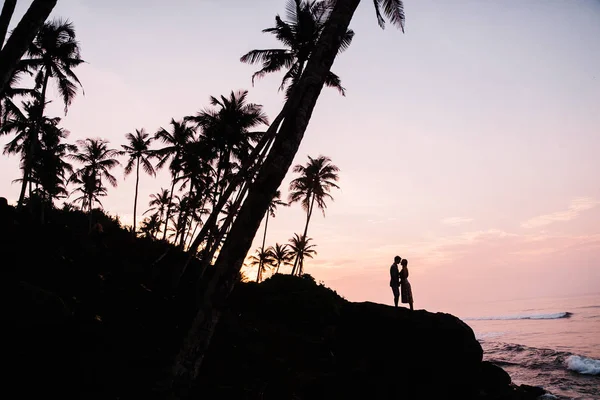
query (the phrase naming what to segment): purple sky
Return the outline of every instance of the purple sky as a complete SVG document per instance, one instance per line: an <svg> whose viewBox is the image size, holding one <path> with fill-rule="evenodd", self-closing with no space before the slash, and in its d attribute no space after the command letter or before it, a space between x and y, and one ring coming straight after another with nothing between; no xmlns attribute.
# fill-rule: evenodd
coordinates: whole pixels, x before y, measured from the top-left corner
<svg viewBox="0 0 600 400"><path fill-rule="evenodd" d="M351 26L357 32L352 47L338 58L333 68L348 91L345 99L331 89L324 89L295 162L305 162L307 156L328 155L341 170L341 190L335 193L325 218L316 214L309 229L319 253L315 260L307 262L305 270L350 299L391 303L387 271L395 254L408 258L416 308L453 310L459 303L597 292L600 288L600 19L600 3L596 0L508 0L504 1L405 0L407 27L404 36L390 25L384 32L378 28L371 1L362 1ZM277 90L281 75L268 77L252 87L250 77L255 68L238 62L240 56L251 49L279 46L260 30L273 25L275 13L284 13L284 0L224 1L60 0L53 14L74 21L86 63L76 70L87 92L76 99L62 125L71 131L71 140L93 137L107 138L116 147L124 142L124 134L143 127L151 132L206 106L209 95L228 94L231 90L250 89L250 100L262 104L271 118L278 113L284 98ZM269 224L268 243L284 243L303 228L304 214L298 205L281 211ZM107 210L131 224L134 177L129 177L103 201ZM18 194L17 158L0 157L0 194L14 200ZM156 179L141 177L140 209L145 210L149 194L169 185L166 172ZM19 18L31 2L20 0L15 18ZM62 108L57 100L49 108L51 115L61 115ZM288 177L281 189L287 196Z"/></svg>

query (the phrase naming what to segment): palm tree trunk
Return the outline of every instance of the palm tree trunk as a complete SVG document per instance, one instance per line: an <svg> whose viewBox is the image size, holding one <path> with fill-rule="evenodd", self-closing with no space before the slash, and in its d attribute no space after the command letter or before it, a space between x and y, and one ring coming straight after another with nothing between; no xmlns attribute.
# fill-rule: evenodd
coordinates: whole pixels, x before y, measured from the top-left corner
<svg viewBox="0 0 600 400"><path fill-rule="evenodd" d="M204 293L204 301L193 321L185 341L175 361L169 385L172 397L176 399L185 397L199 373L202 361L222 312L226 300L234 286L237 276L256 233L272 199L290 167L296 154L329 71L339 50L342 38L347 29L360 0L337 0L329 20L318 42L314 52L297 87L293 90L285 108L291 110L286 115L272 148L234 223L216 262L214 275Z"/></svg>
<svg viewBox="0 0 600 400"><path fill-rule="evenodd" d="M278 273L280 266L281 262L279 261L278 261L276 270L275 274L279 274Z"/></svg>
<svg viewBox="0 0 600 400"><path fill-rule="evenodd" d="M19 62L37 33L49 15L56 4L58 0L34 0L29 8L13 31L8 40L0 52L0 95L4 92L5 88L17 67Z"/></svg>
<svg viewBox="0 0 600 400"><path fill-rule="evenodd" d="M305 247L306 245L306 240L307 232L314 205L315 197L314 192L312 195L309 208L307 211L307 218L303 235L302 234L302 239ZM303 259L303 255L300 253L298 253L295 260L293 269L291 275L294 275L297 270L298 270L298 274L300 275L300 263Z"/></svg>
<svg viewBox="0 0 600 400"><path fill-rule="evenodd" d="M10 21L14 12L16 5L16 0L5 0L2 10L0 14L0 50L2 49Z"/></svg>
<svg viewBox="0 0 600 400"><path fill-rule="evenodd" d="M261 282L259 281L260 272L262 270L263 262L264 248L266 239L267 229L269 217L269 212L268 210L266 215L265 222L265 227L264 231L262 244L261 249L261 253L262 253L259 264L259 276L257 276L257 283Z"/></svg>
<svg viewBox="0 0 600 400"><path fill-rule="evenodd" d="M89 223L89 232L93 231L92 230L93 215L92 210L93 212L93 206L92 201L93 203L93 199L90 195L89 201L88 199Z"/></svg>
<svg viewBox="0 0 600 400"><path fill-rule="evenodd" d="M134 205L132 233L133 233L134 237L136 236L136 220L138 192L139 180L139 174L140 160L138 157L137 161L136 170L136 182L134 200Z"/></svg>
<svg viewBox="0 0 600 400"><path fill-rule="evenodd" d="M169 218L171 209L174 191L174 187L176 182L177 175L173 179L170 196L169 203L167 207L165 220L165 224L163 236L162 240L164 241L166 238L168 227Z"/></svg>

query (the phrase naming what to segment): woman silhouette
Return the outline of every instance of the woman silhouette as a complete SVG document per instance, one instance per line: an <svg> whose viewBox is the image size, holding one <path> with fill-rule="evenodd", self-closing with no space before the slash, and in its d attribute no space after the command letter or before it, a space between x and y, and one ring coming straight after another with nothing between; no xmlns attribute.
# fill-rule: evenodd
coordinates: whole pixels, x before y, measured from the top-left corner
<svg viewBox="0 0 600 400"><path fill-rule="evenodd" d="M410 305L410 309L413 310L413 299L411 287L410 283L408 281L409 272L407 267L408 263L407 259L402 259L401 264L402 268L399 274L400 275L401 303L407 303Z"/></svg>

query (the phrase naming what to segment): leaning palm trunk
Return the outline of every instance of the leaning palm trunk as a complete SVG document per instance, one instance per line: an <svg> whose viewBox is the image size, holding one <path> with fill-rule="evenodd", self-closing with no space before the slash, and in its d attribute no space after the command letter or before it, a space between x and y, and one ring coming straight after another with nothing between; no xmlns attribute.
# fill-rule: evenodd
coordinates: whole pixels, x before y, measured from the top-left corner
<svg viewBox="0 0 600 400"><path fill-rule="evenodd" d="M2 48L10 22L16 6L16 0L5 0L2 10L0 14L0 49Z"/></svg>
<svg viewBox="0 0 600 400"><path fill-rule="evenodd" d="M37 33L42 26L56 4L58 0L34 0L29 8L13 31L6 44L0 52L0 95L4 92L5 88L17 67L19 62Z"/></svg>
<svg viewBox="0 0 600 400"><path fill-rule="evenodd" d="M291 93L284 121L266 160L242 207L215 264L215 273L204 293L203 303L195 317L183 346L174 363L170 384L172 398L185 398L192 384L198 375L205 353L220 317L226 299L233 288L246 255L268 207L294 159L329 71L339 50L342 38L347 29L360 0L337 0L330 18L298 84Z"/></svg>

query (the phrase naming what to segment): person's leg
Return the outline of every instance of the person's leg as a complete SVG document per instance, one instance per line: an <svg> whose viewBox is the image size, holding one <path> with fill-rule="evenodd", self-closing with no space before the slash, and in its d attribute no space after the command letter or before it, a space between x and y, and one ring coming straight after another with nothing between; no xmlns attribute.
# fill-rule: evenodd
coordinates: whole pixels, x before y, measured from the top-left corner
<svg viewBox="0 0 600 400"><path fill-rule="evenodd" d="M395 307L398 307L399 297L399 288L393 286L392 289L394 296L394 303Z"/></svg>
<svg viewBox="0 0 600 400"><path fill-rule="evenodd" d="M413 302L411 302L409 303L410 307L410 310L413 310Z"/></svg>

